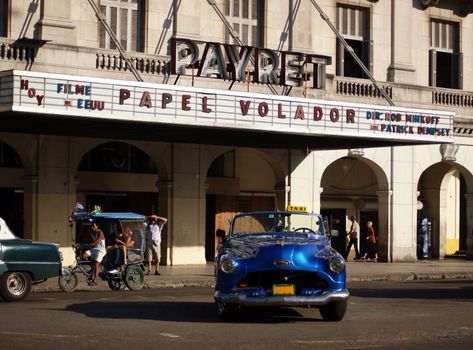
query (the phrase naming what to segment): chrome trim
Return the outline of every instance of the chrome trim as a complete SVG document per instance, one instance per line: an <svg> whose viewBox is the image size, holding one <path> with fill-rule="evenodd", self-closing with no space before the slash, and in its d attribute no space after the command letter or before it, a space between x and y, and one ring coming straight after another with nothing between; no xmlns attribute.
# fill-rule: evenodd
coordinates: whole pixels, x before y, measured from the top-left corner
<svg viewBox="0 0 473 350"><path fill-rule="evenodd" d="M2 261L4 260L0 261L0 264L45 264L52 265L52 264L56 265L60 265L62 263L53 261L48 262L34 261Z"/></svg>
<svg viewBox="0 0 473 350"><path fill-rule="evenodd" d="M294 296L262 296L254 297L239 293L223 293L217 290L214 294L214 298L216 302L222 302L242 305L243 306L285 306L289 307L308 306L321 306L333 301L349 300L349 292L346 288L342 290L333 292L327 291L320 295L312 296L302 296L298 295Z"/></svg>

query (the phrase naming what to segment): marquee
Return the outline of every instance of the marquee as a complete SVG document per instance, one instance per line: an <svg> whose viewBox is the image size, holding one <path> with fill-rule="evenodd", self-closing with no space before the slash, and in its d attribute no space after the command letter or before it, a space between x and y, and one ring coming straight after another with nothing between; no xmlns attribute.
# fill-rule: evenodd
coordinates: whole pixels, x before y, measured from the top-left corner
<svg viewBox="0 0 473 350"><path fill-rule="evenodd" d="M18 71L5 71L0 73L0 111L35 113L39 118L44 114L68 118L81 118L117 120L163 124L225 129L256 130L276 133L287 133L304 135L372 138L401 141L442 143L453 142L453 123L454 113L441 111L373 105L231 91L146 83L34 72Z"/></svg>

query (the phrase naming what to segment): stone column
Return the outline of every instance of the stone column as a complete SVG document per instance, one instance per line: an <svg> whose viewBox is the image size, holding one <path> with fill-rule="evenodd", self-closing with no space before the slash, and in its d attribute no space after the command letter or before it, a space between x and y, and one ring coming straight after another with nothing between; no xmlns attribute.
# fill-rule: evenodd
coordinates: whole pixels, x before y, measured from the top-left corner
<svg viewBox="0 0 473 350"><path fill-rule="evenodd" d="M172 220L169 219L172 217L172 211L173 203L172 199L173 187L173 181L160 181L155 184L159 191L158 204L158 212L154 214L168 218L168 223L164 227L162 233L162 237L161 250L162 254L161 259L161 263L167 265L172 265L172 250L173 236L172 238L174 224Z"/></svg>
<svg viewBox="0 0 473 350"><path fill-rule="evenodd" d="M391 5L391 63L388 69L388 81L399 83L407 83L411 84L416 81L415 70L413 63L412 52L412 46L416 39L412 30L412 0L392 0Z"/></svg>
<svg viewBox="0 0 473 350"><path fill-rule="evenodd" d="M392 231L391 233L390 203L390 198L393 192L389 190L381 190L376 192L378 199L378 232L379 236L378 245L378 260L381 262L390 262L391 240Z"/></svg>
<svg viewBox="0 0 473 350"><path fill-rule="evenodd" d="M75 26L71 19L71 0L63 0L59 2L56 0L41 0L41 10L40 19L38 23L39 35L39 39L50 41L54 43L76 45ZM73 3L79 6L81 5L77 2Z"/></svg>
<svg viewBox="0 0 473 350"><path fill-rule="evenodd" d="M473 260L473 193L467 193L466 195L465 193L467 211L466 216L467 214L467 222L466 243L466 256L468 260Z"/></svg>
<svg viewBox="0 0 473 350"><path fill-rule="evenodd" d="M290 186L282 185L276 185L274 188L275 197L275 201L279 210L285 210L286 206L288 202L287 196L290 191Z"/></svg>
<svg viewBox="0 0 473 350"><path fill-rule="evenodd" d="M205 264L205 232L206 210L205 200L206 200L206 169L204 174L202 169L200 150L201 145L187 144L174 144L172 165L173 163L172 176L173 180L172 203L169 220L173 221L170 237L172 240L170 244L170 260L172 265L197 264Z"/></svg>
<svg viewBox="0 0 473 350"><path fill-rule="evenodd" d="M38 240L38 214L38 183L39 179L37 175L27 175L23 178L24 180L24 238L29 239Z"/></svg>

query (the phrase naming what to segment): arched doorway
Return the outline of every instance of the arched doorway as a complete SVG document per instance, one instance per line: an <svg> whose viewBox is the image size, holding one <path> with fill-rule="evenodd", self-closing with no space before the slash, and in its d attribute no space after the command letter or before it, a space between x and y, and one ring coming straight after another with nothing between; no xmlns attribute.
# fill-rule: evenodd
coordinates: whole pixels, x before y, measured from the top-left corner
<svg viewBox="0 0 473 350"><path fill-rule="evenodd" d="M122 142L109 142L97 146L83 156L78 167L78 187L77 199L84 204L87 210L93 210L94 205L99 205L103 211L116 212L122 212L131 211L143 214L150 214L158 211L158 194L156 184L158 180L158 171L153 160L144 152L135 146Z"/></svg>
<svg viewBox="0 0 473 350"><path fill-rule="evenodd" d="M274 191L277 182L274 168L261 153L253 150L245 149L235 149L218 156L211 164L207 173L207 180L208 186L206 200L206 260L211 261L215 258L216 239L215 235L216 229L222 229L228 232L231 218L238 212L273 210L277 208Z"/></svg>
<svg viewBox="0 0 473 350"><path fill-rule="evenodd" d="M20 237L24 237L23 231L24 223L23 215L24 193L22 184L24 175L23 165L19 155L14 149L4 142L0 141L0 198L2 199L0 202L0 215L6 222L13 232Z"/></svg>
<svg viewBox="0 0 473 350"><path fill-rule="evenodd" d="M380 234L379 252L380 260L387 261L387 239L380 232L387 232L388 214L386 204L378 199L382 189L388 188L386 175L379 166L367 158L347 156L339 159L330 164L324 171L321 182L321 214L329 219L330 230L335 233L332 239L332 246L343 254L346 248L346 234L350 222L348 218L353 214L360 224L360 232L359 247L362 257L367 249L365 238L367 222L372 220L376 235ZM352 258L353 253L348 257Z"/></svg>
<svg viewBox="0 0 473 350"><path fill-rule="evenodd" d="M465 257L467 248L467 205L466 201L467 187L467 179L472 177L468 171L459 165L444 162L432 165L423 172L419 180L418 185L417 247L417 259L436 259L452 256Z"/></svg>

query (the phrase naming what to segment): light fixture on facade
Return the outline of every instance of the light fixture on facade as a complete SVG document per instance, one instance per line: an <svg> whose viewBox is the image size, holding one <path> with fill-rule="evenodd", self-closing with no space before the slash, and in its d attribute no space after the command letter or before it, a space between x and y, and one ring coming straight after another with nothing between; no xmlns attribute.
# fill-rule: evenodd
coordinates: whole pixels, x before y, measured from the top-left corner
<svg viewBox="0 0 473 350"><path fill-rule="evenodd" d="M356 149L349 149L348 152L348 156L351 157L360 157L364 156L364 149L362 148L358 148Z"/></svg>
<svg viewBox="0 0 473 350"><path fill-rule="evenodd" d="M458 152L459 146L458 144L453 143L451 144L441 144L439 148L441 156L442 156L442 161L456 161L456 153Z"/></svg>

